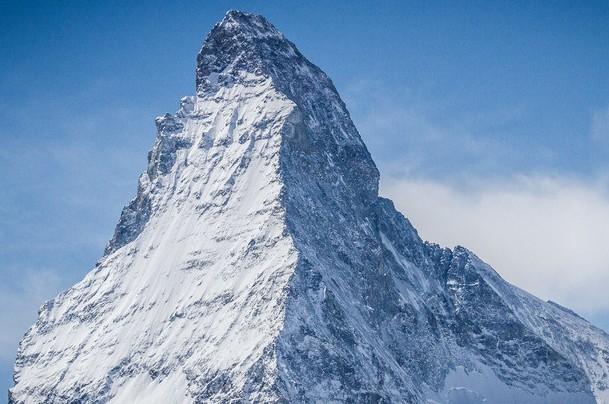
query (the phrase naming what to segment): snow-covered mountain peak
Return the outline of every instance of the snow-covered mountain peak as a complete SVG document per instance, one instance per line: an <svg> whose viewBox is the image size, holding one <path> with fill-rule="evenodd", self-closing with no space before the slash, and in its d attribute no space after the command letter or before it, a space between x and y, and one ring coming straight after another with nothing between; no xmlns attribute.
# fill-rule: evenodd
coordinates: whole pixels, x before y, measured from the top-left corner
<svg viewBox="0 0 609 404"><path fill-rule="evenodd" d="M273 88L295 103L308 125L320 132L329 130L338 143L356 143L363 145L360 138L352 124L345 106L328 76L303 56L292 42L286 39L277 29L261 16L231 10L225 17L208 35L197 57L196 80L197 96L203 97L217 94L219 90L229 88L237 84L244 86L258 86L267 79ZM350 123L350 128L328 128L334 123L339 123L343 121Z"/></svg>
<svg viewBox="0 0 609 404"><path fill-rule="evenodd" d="M233 10L227 13L222 21L216 24L205 40L202 48L197 57L197 72L196 79L198 91L205 90L217 83L218 79L225 80L232 75L231 79L236 79L240 72L243 77L248 73L257 76L269 76L273 68L279 52L288 57L296 56L297 49L271 24L261 16Z"/></svg>
<svg viewBox="0 0 609 404"><path fill-rule="evenodd" d="M609 337L568 310L541 301L504 281L494 270L465 248L448 249L422 241L409 221L386 199L378 197L379 173L330 79L307 59L264 18L232 10L213 28L197 57L196 95L182 98L177 112L156 118L157 135L135 197L123 211L113 237L98 264L82 281L43 306L38 320L21 341L10 398L13 403L317 402L412 403L606 403L609 396Z"/></svg>
<svg viewBox="0 0 609 404"><path fill-rule="evenodd" d="M262 16L245 12L238 10L229 10L224 17L212 30L210 35L214 35L221 30L236 35L242 34L251 40L271 37L275 37L281 39L285 39L281 33L267 20Z"/></svg>

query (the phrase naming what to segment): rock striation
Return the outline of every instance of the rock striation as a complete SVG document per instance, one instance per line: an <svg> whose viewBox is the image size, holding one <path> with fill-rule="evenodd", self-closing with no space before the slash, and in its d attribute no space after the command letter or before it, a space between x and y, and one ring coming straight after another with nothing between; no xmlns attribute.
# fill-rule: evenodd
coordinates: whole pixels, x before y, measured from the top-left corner
<svg viewBox="0 0 609 404"><path fill-rule="evenodd" d="M378 196L379 173L331 80L263 17L232 10L211 31L197 57L195 96L182 98L178 112L157 118L157 136L134 199L124 208L114 234L98 264L81 282L47 303L19 346L10 403L324 402L381 403L609 403L609 335L558 304L544 302L503 280L494 270L465 248L448 249L423 241L409 221L388 200Z"/></svg>

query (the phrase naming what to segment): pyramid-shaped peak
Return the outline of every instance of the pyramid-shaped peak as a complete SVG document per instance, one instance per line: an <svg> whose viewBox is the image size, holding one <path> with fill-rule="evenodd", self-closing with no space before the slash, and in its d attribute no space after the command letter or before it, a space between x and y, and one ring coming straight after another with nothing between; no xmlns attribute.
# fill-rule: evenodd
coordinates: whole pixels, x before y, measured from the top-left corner
<svg viewBox="0 0 609 404"><path fill-rule="evenodd" d="M358 194L367 193L363 200L374 200L377 196L378 172L350 117L345 105L329 77L300 53L296 46L263 17L239 11L229 11L208 35L197 57L196 86L198 99L215 99L228 89L257 87L264 83L278 93L280 97L291 101L307 133L301 137L309 143L307 154L322 156L320 161L331 155L333 159L345 164L322 166L323 170L329 170L337 173L343 170L347 173L339 182L348 184L351 178L359 185L351 184ZM352 178L353 173L358 173L360 179ZM362 178L367 185L360 184Z"/></svg>
<svg viewBox="0 0 609 404"><path fill-rule="evenodd" d="M217 75L230 78L229 82L240 81L249 73L254 75L272 77L276 82L279 76L283 76L283 80L288 80L299 67L305 65L309 66L318 74L322 74L308 62L297 49L295 45L288 40L269 22L263 16L233 10L228 12L220 22L216 24L205 40L197 58L196 84L198 92L209 90L209 82L216 82ZM328 81L324 76L323 81Z"/></svg>
<svg viewBox="0 0 609 404"><path fill-rule="evenodd" d="M219 32L241 33L252 38L258 38L271 36L282 37L281 33L267 20L262 16L237 10L229 10L226 14L222 21L218 23L212 32Z"/></svg>
<svg viewBox="0 0 609 404"><path fill-rule="evenodd" d="M331 80L262 17L231 10L213 29L198 56L196 97L181 98L179 112L156 119L158 133L134 199L124 209L106 253L83 280L42 307L38 319L21 341L15 364L14 386L9 393L9 404L73 402L84 403L182 402L187 403L267 402L504 403L608 403L609 336L568 310L542 301L509 284L471 252L462 247L447 249L423 241L390 201L378 196L379 174Z"/></svg>

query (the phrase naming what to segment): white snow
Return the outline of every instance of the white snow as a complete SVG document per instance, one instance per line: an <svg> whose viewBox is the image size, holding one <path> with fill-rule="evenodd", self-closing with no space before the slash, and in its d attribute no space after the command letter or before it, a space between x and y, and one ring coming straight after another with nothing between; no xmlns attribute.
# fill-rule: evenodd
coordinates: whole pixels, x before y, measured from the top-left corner
<svg viewBox="0 0 609 404"><path fill-rule="evenodd" d="M292 44L282 43L288 71L259 74L255 61L241 59L242 54L202 76L196 97L182 97L178 113L157 118L159 131L148 168L139 181L138 199L149 204L150 215L143 218L128 209L124 243L118 241L82 281L44 306L36 323L21 342L11 396L13 402L59 402L168 403L253 401L273 402L285 397L295 402L343 402L354 397L366 402L382 397L396 402L408 395L432 403L455 404L496 403L500 404L593 403L609 404L609 337L573 313L539 300L503 281L492 268L462 249L458 258L467 258L466 269L447 280L444 263L433 263L432 248L421 240L412 226L377 197L378 173L330 80L300 56ZM526 328L532 349L551 347L563 361L582 374L565 369L561 376L588 377L592 392L568 380L564 384L580 394L549 390L547 377L537 387L509 385L497 376L499 370L479 360L486 346L479 339L464 347L456 344L457 312L473 311L472 322L479 316L469 297L484 285L497 300L495 323L510 315ZM237 31L252 46L286 40L262 18L231 11L225 18L221 39L235 40ZM514 363L522 378L546 371ZM222 58L207 54L204 63ZM256 68L239 68L249 61ZM252 19L242 30L243 19ZM445 369L457 366L445 377Z"/></svg>
<svg viewBox="0 0 609 404"><path fill-rule="evenodd" d="M191 114L180 118L184 130L173 136L190 139L192 147L178 151L177 160L169 174L153 179L144 176L142 183L153 197L154 213L138 238L103 259L98 267L81 282L61 296L43 316L47 333L35 326L22 344L22 355L43 355L38 361L22 368L13 395L18 398L28 394L25 388L40 381L58 381L55 390L66 391L80 385L89 388L106 380L115 402L132 402L137 395L142 403L153 397L161 403L164 397L189 397L185 375L221 372L242 375L263 355L264 350L274 339L282 324L284 292L296 261L296 251L284 231L284 213L279 203L282 184L278 179L280 134L283 124L294 108L294 104L274 90L267 79L253 86L236 85L221 89L212 97L197 99ZM122 360L133 368L133 373L106 378ZM157 368L162 374L153 381L145 372ZM89 313L97 310L105 312L88 319Z"/></svg>

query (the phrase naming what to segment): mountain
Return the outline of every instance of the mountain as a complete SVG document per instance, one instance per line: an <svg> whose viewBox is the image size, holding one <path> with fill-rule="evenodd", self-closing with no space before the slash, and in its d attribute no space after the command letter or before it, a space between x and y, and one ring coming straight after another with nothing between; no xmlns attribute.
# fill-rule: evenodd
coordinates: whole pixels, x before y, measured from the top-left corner
<svg viewBox="0 0 609 404"><path fill-rule="evenodd" d="M450 249L425 242L389 200L378 196L379 173L330 79L264 18L232 10L213 28L197 57L196 95L182 99L177 113L156 118L158 133L134 199L124 209L103 257L83 280L42 307L38 319L19 344L10 403L333 402L374 403L609 403L609 336L569 310L540 300L508 283L465 247Z"/></svg>

